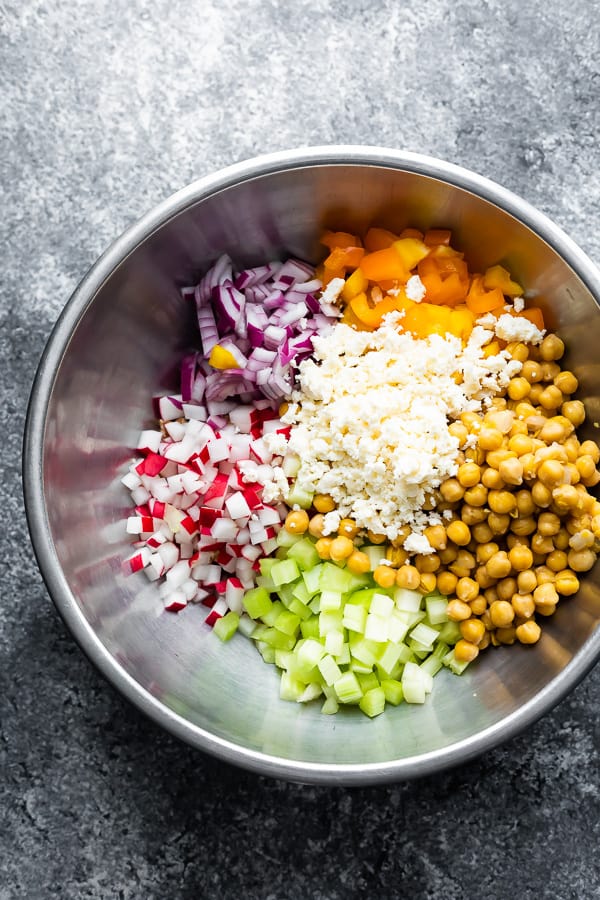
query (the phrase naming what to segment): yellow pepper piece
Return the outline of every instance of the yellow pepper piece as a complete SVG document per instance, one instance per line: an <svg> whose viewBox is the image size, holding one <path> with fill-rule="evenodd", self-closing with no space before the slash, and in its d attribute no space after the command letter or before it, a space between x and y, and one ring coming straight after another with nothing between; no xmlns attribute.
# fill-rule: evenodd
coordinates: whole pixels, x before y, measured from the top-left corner
<svg viewBox="0 0 600 900"><path fill-rule="evenodd" d="M240 368L240 367L232 353L218 344L217 344L212 348L209 360L209 365L216 369L223 370L235 368Z"/></svg>
<svg viewBox="0 0 600 900"><path fill-rule="evenodd" d="M497 340L493 340L483 348L483 354L484 358L489 358L490 356L494 356L501 352L501 348L499 343Z"/></svg>
<svg viewBox="0 0 600 900"><path fill-rule="evenodd" d="M341 293L343 299L347 304L356 296L361 293L366 291L368 285L368 281L361 269L357 268L346 280Z"/></svg>
<svg viewBox="0 0 600 900"><path fill-rule="evenodd" d="M431 249L422 241L411 237L403 238L393 243L393 247L400 256L407 271L411 271L416 265L430 253Z"/></svg>
<svg viewBox="0 0 600 900"><path fill-rule="evenodd" d="M521 296L524 292L523 288L517 283L512 280L510 274L506 269L499 265L495 265L487 269L484 275L483 282L484 286L488 291L496 288L500 289L504 295L510 297Z"/></svg>
<svg viewBox="0 0 600 900"><path fill-rule="evenodd" d="M460 338L466 343L473 329L475 322L475 316L467 307L458 309L454 308L451 312L449 328L450 333Z"/></svg>

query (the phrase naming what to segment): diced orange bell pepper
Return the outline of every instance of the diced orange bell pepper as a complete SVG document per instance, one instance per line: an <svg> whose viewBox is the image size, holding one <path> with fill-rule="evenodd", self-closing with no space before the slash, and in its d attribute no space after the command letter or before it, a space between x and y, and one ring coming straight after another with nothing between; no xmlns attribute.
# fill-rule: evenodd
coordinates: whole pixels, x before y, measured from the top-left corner
<svg viewBox="0 0 600 900"><path fill-rule="evenodd" d="M483 285L483 277L479 275L474 276L468 293L466 299L466 303L469 309L477 315L483 314L503 307L505 303L504 297L501 291L497 288L490 291L486 291Z"/></svg>
<svg viewBox="0 0 600 900"><path fill-rule="evenodd" d="M423 259L428 256L430 252L430 248L421 241L415 238L407 237L394 242L393 246L400 257L406 270L411 271Z"/></svg>
<svg viewBox="0 0 600 900"><path fill-rule="evenodd" d="M542 309L538 307L529 307L516 314L517 316L526 318L530 321L540 330L545 330L544 318Z"/></svg>
<svg viewBox="0 0 600 900"><path fill-rule="evenodd" d="M520 296L524 293L523 288L517 283L513 281L510 274L506 269L499 265L496 265L488 268L484 274L483 279L484 287L488 290L496 288L500 289L504 295L511 297Z"/></svg>
<svg viewBox="0 0 600 900"><path fill-rule="evenodd" d="M442 244L450 245L451 231L444 229L429 229L425 234L423 239L425 243L431 246Z"/></svg>
<svg viewBox="0 0 600 900"><path fill-rule="evenodd" d="M450 329L451 315L451 309L427 303L415 304L412 309L407 310L406 314L400 321L399 325L405 331L409 331L418 338L426 338L433 334L445 335Z"/></svg>
<svg viewBox="0 0 600 900"><path fill-rule="evenodd" d="M350 246L345 248L335 247L324 261L325 268L337 271L341 269L348 268L354 269L359 265L364 255L364 248L355 246Z"/></svg>
<svg viewBox="0 0 600 900"><path fill-rule="evenodd" d="M450 333L466 342L472 332L475 322L475 317L471 311L465 306L452 309L450 318L449 329Z"/></svg>
<svg viewBox="0 0 600 900"><path fill-rule="evenodd" d="M384 228L372 227L367 230L364 240L364 246L369 253L388 248L398 239L398 235Z"/></svg>
<svg viewBox="0 0 600 900"><path fill-rule="evenodd" d="M409 238L413 238L420 241L423 241L423 232L415 228L406 228L400 233L399 237L400 239Z"/></svg>
<svg viewBox="0 0 600 900"><path fill-rule="evenodd" d="M359 237L342 231L325 231L320 240L320 242L326 246L331 250L338 248L344 249L348 247L362 247L362 243Z"/></svg>
<svg viewBox="0 0 600 900"><path fill-rule="evenodd" d="M396 297L385 297L378 303L374 306L370 306L367 297L365 293L361 293L352 299L350 303L350 308L352 312L360 322L372 329L378 328L381 324L384 316L391 312L405 310L417 305L400 295Z"/></svg>
<svg viewBox="0 0 600 900"><path fill-rule="evenodd" d="M397 279L405 281L409 277L399 255L393 247L389 247L368 254L363 257L360 263L360 267L367 279L376 282L389 279Z"/></svg>
<svg viewBox="0 0 600 900"><path fill-rule="evenodd" d="M451 273L448 277L442 280L441 285L438 290L427 295L427 299L436 304L450 306L454 306L459 303L464 302L467 295L469 285L468 281L461 279L457 273Z"/></svg>
<svg viewBox="0 0 600 900"><path fill-rule="evenodd" d="M368 281L361 269L357 268L346 280L341 293L342 298L347 304L354 297L360 293L366 291L368 285Z"/></svg>
<svg viewBox="0 0 600 900"><path fill-rule="evenodd" d="M492 356L496 355L500 352L501 348L499 342L496 340L491 340L483 349L483 354L484 358L488 358Z"/></svg>
<svg viewBox="0 0 600 900"><path fill-rule="evenodd" d="M338 321L361 331L368 330L373 330L368 326L364 324L354 313L351 306L346 306L341 317Z"/></svg>

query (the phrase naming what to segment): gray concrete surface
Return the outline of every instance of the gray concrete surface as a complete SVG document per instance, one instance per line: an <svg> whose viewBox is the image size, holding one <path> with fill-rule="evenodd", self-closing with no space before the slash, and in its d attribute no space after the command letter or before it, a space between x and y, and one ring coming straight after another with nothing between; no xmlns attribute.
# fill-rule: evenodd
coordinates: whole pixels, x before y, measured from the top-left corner
<svg viewBox="0 0 600 900"><path fill-rule="evenodd" d="M551 216L599 263L600 23L592 0L457 0L431 0L426 4L368 0L203 0L1 0L0 5L1 368L2 418L0 669L0 898L114 898L118 900L181 898L239 898L273 900L364 898L497 898L583 900L600 897L600 805L599 748L600 668L529 732L461 768L419 782L369 789L314 788L269 781L222 764L182 746L129 708L94 672L65 632L40 580L28 540L20 490L21 435L30 383L45 340L71 290L104 247L141 213L191 179L262 151L329 142L374 143L420 151L471 167L516 191Z"/></svg>

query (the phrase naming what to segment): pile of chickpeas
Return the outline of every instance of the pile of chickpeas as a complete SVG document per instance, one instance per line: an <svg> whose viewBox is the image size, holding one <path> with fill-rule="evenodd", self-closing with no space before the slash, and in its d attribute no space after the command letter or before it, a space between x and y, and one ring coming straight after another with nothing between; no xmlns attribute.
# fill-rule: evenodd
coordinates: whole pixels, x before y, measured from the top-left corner
<svg viewBox="0 0 600 900"><path fill-rule="evenodd" d="M571 398L579 386L576 376L558 365L565 349L560 337L549 333L538 347L517 342L506 345L511 357L523 363L519 375L511 380L504 394L493 399L485 414L465 413L448 427L459 443L457 476L445 480L425 506L442 514L444 524L431 525L424 532L435 552L411 556L402 545L412 530L407 525L391 543L386 537L361 530L351 518L341 519L337 535L324 536L324 515L336 508L331 496L315 495L311 511L290 511L284 527L293 533L309 532L316 540L316 549L323 560L343 561L353 573L369 572L369 558L360 548L364 543L387 544L385 563L374 569L373 578L380 587L400 586L428 594L436 590L449 598L448 617L459 624L461 636L454 649L457 659L470 662L488 645L535 644L542 633L538 619L553 614L561 596L572 596L579 588L579 575L593 568L600 545L600 503L587 491L600 481L600 451L594 440L579 441L575 430L585 421L583 402Z"/></svg>

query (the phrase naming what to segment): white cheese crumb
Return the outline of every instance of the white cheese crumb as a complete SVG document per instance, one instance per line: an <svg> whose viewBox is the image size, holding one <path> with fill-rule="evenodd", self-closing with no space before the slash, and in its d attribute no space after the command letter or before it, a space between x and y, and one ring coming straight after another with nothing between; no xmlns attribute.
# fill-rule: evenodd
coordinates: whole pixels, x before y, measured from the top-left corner
<svg viewBox="0 0 600 900"><path fill-rule="evenodd" d="M338 300L345 283L345 278L333 278L327 285L321 294L320 301L324 303L334 303Z"/></svg>
<svg viewBox="0 0 600 900"><path fill-rule="evenodd" d="M543 340L544 332L539 330L534 324L524 317L516 317L509 314L504 314L497 319L495 330L498 337L508 342L517 341L521 341L526 343L539 344Z"/></svg>
<svg viewBox="0 0 600 900"><path fill-rule="evenodd" d="M265 434L263 440L268 450L275 456L284 456L287 449L287 441L284 435L275 432Z"/></svg>
<svg viewBox="0 0 600 900"><path fill-rule="evenodd" d="M422 281L418 275L413 275L408 280L406 284L406 295L408 299L418 303L422 301L426 294L426 288Z"/></svg>
<svg viewBox="0 0 600 900"><path fill-rule="evenodd" d="M513 307L515 312L519 312L523 311L525 307L525 303L523 297L518 296L513 299Z"/></svg>
<svg viewBox="0 0 600 900"><path fill-rule="evenodd" d="M424 554L428 554L434 552L434 549L429 542L426 536L422 534L418 534L413 532L405 540L403 546L407 553Z"/></svg>
<svg viewBox="0 0 600 900"><path fill-rule="evenodd" d="M326 535L337 532L341 519L340 513L336 510L324 514L323 525L323 534Z"/></svg>

